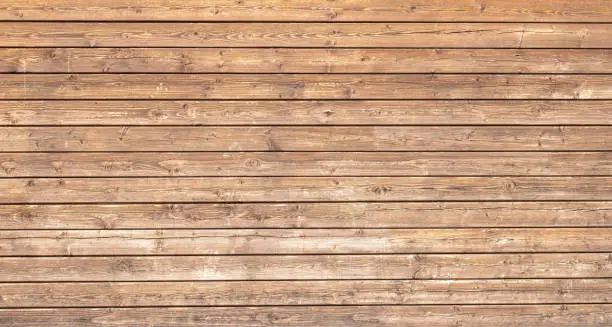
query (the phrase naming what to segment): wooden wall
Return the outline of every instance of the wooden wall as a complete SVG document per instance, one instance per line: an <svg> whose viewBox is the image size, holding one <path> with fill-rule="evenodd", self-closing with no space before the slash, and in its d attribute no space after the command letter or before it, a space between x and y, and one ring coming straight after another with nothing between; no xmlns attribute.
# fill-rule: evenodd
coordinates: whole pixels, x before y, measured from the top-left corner
<svg viewBox="0 0 612 327"><path fill-rule="evenodd" d="M612 326L612 74L612 2L605 0L361 0L148 0L128 2L116 0L5 0L0 3L0 326L488 326Z"/></svg>

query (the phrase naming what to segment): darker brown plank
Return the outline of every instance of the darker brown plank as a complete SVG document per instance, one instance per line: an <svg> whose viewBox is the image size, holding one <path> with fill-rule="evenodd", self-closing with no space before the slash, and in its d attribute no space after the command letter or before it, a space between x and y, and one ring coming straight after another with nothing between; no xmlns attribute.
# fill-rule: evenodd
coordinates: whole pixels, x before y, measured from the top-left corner
<svg viewBox="0 0 612 327"><path fill-rule="evenodd" d="M374 101L362 100L340 101L146 101L71 101L54 100L50 101L0 101L0 124L7 125L212 125L330 125L339 124L362 125L417 124L424 125L499 124L544 125L567 124L599 125L604 124L612 125L612 101L603 100L585 101L548 100L544 101L502 100L434 100Z"/></svg>
<svg viewBox="0 0 612 327"><path fill-rule="evenodd" d="M21 283L0 284L0 293L3 297L0 307L63 307L86 306L163 306L216 305L222 306L241 305L353 305L416 304L541 304L552 303L604 303L609 301L612 293L612 283L603 279L532 279L528 280L485 280L403 281L278 281L216 282L168 282L60 283Z"/></svg>
<svg viewBox="0 0 612 327"><path fill-rule="evenodd" d="M17 231L0 231L0 256L47 256L136 255L182 255L287 254L357 254L432 253L486 253L509 252L612 252L612 228L505 228L501 229L304 229L230 230L224 229L204 230L69 230L47 231L43 230Z"/></svg>
<svg viewBox="0 0 612 327"><path fill-rule="evenodd" d="M612 53L607 49L578 50L558 49L421 49L247 49L234 48L224 49L205 48L197 49L157 48L95 48L91 49L75 48L54 48L50 49L28 48L0 49L0 72L43 73L189 73L561 73L612 73Z"/></svg>
<svg viewBox="0 0 612 327"><path fill-rule="evenodd" d="M339 74L328 75L294 74L169 74L20 74L0 74L0 97L4 99L26 100L47 99L190 99L404 99L595 99L612 99L611 75L496 75L446 74L442 75L422 74L396 74L374 75Z"/></svg>
<svg viewBox="0 0 612 327"><path fill-rule="evenodd" d="M121 203L130 202L279 202L294 201L303 202L336 201L485 201L515 200L576 201L598 200L603 201L612 199L612 177L259 177L161 178L45 178L30 179L26 178L0 179L0 189L7 190L0 195L0 203L84 203L107 202Z"/></svg>
<svg viewBox="0 0 612 327"><path fill-rule="evenodd" d="M231 228L400 228L455 227L597 227L612 227L612 204L605 202L504 202L489 203L483 202L391 203L327 203L223 204L138 204L0 205L0 229L116 229Z"/></svg>
<svg viewBox="0 0 612 327"><path fill-rule="evenodd" d="M558 327L577 327L581 326L606 327L612 324L612 304L569 305L446 305L427 306L423 305L397 306L344 306L324 307L320 306L262 307L213 307L117 308L72 308L50 309L0 309L0 324L27 327L38 325L53 327L77 326L88 327L98 327L112 325L130 325L165 326L177 324L184 326L196 326L209 325L262 327L277 324L290 327L351 326L358 327L394 327L420 325L443 327L456 327L462 324L474 327L505 327L510 325L523 326Z"/></svg>
<svg viewBox="0 0 612 327"><path fill-rule="evenodd" d="M612 126L412 126L374 126L348 127L315 126L291 127L285 126L229 127L173 126L169 127L118 126L114 127L0 127L0 152L114 151L119 152L148 151L253 151L460 151L604 151L612 149ZM3 167L6 173L13 165L9 163Z"/></svg>
<svg viewBox="0 0 612 327"><path fill-rule="evenodd" d="M337 152L221 152L119 153L106 153L0 153L0 177L120 177L207 176L211 177L236 176L443 176L540 175L577 175L612 175L612 152Z"/></svg>
<svg viewBox="0 0 612 327"><path fill-rule="evenodd" d="M558 23L536 24L501 23L371 23L363 24L341 23L119 23L87 23L21 22L7 22L0 25L0 46L6 47L214 47L390 47L411 48L430 47L471 48L475 47L488 48L612 48L612 41L609 36L609 24L568 24Z"/></svg>
<svg viewBox="0 0 612 327"><path fill-rule="evenodd" d="M353 279L452 279L479 278L612 278L612 263L608 253L565 254L522 254L400 255L339 255L263 256L179 256L157 257L72 257L0 258L0 282L124 281L255 280L320 280Z"/></svg>

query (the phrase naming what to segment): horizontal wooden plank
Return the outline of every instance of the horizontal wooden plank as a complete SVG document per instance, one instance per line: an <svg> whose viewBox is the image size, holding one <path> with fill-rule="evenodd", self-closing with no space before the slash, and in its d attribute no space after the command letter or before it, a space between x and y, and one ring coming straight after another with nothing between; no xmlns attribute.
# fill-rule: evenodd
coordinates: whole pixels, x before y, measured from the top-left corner
<svg viewBox="0 0 612 327"><path fill-rule="evenodd" d="M262 307L186 307L142 308L68 308L46 309L0 309L0 324L24 327L40 325L51 327L77 326L86 327L97 327L114 325L133 326L143 325L152 326L201 326L205 324L209 326L267 326L276 324L289 327L349 326L354 327L384 327L417 326L456 327L462 324L474 327L536 326L545 327L574 327L583 326L606 327L612 324L612 304L566 305L444 305L427 306L423 305L397 306L336 306L332 307L320 306Z"/></svg>
<svg viewBox="0 0 612 327"><path fill-rule="evenodd" d="M0 284L1 307L58 307L87 306L161 306L218 305L222 306L241 305L351 305L392 304L525 304L568 303L609 303L612 292L612 284L606 279L531 279L527 280L511 280L375 281L289 281L177 282L47 283L22 283Z"/></svg>
<svg viewBox="0 0 612 327"><path fill-rule="evenodd" d="M534 175L612 175L612 152L313 152L217 152L121 153L111 152L107 153L0 153L0 177L80 177L189 176L372 176L445 176Z"/></svg>
<svg viewBox="0 0 612 327"><path fill-rule="evenodd" d="M101 21L147 20L156 21L358 21L479 21L500 22L509 21L534 22L612 22L612 11L605 1L589 0L577 2L569 0L556 1L552 0L528 1L498 0L476 1L462 0L450 2L418 0L407 2L399 0L364 0L357 2L349 0L338 0L331 2L324 2L313 0L304 0L297 2L258 0L231 2L220 0L209 0L205 2L194 0L148 0L126 6L125 2L118 0L108 0L100 3L86 0L32 0L25 2L17 0L4 0L0 9L0 20L64 20Z"/></svg>
<svg viewBox="0 0 612 327"><path fill-rule="evenodd" d="M5 47L278 47L385 47L408 48L433 47L471 48L475 47L490 48L612 48L612 41L609 36L609 24L568 24L558 23L536 24L502 23L370 23L364 24L342 23L152 23L85 23L21 22L5 22L0 27L0 46Z"/></svg>
<svg viewBox="0 0 612 327"><path fill-rule="evenodd" d="M0 256L129 255L217 255L240 254L346 254L359 253L363 254L424 253L483 253L512 252L612 252L612 228L565 228L561 229L547 228L505 228L501 229L301 229L231 230L225 229L201 230L58 230L0 231Z"/></svg>
<svg viewBox="0 0 612 327"><path fill-rule="evenodd" d="M82 204L60 205L0 205L0 229L159 229L188 228L204 229L209 228L360 228L495 227L561 227L588 226L612 227L612 202L510 202L480 203L464 202L410 203L385 202L381 203L337 203L213 204L100 204L88 205Z"/></svg>
<svg viewBox="0 0 612 327"><path fill-rule="evenodd" d="M450 151L577 151L599 151L612 149L612 126L410 126L300 126L260 126L256 127L202 126L159 126L67 127L0 127L0 152L115 151L274 151Z"/></svg>
<svg viewBox="0 0 612 327"><path fill-rule="evenodd" d="M422 74L396 74L374 75L342 74L148 74L0 74L0 98L21 100L52 99L258 99L538 99L612 99L612 75L522 75Z"/></svg>
<svg viewBox="0 0 612 327"><path fill-rule="evenodd" d="M339 124L362 125L382 125L413 124L426 125L497 124L546 125L567 124L598 125L605 124L612 125L612 101L603 100L585 101L549 100L543 101L525 100L438 100L370 101L366 100L332 101L178 101L166 100L144 101L135 100L78 101L53 100L49 101L0 101L0 124L5 125L212 125L328 125Z"/></svg>
<svg viewBox="0 0 612 327"><path fill-rule="evenodd" d="M101 281L131 281L258 280L283 280L380 279L441 279L500 278L612 278L612 262L608 253L591 254L509 254L413 255L354 255L242 256L99 257L72 257L0 258L0 282Z"/></svg>
<svg viewBox="0 0 612 327"><path fill-rule="evenodd" d="M612 199L612 177L240 177L236 178L228 177L193 178L187 177L155 178L25 178L0 179L0 189L6 190L0 196L0 203L37 203L152 202L283 202L292 201L307 202L330 201L440 201L533 200L560 201L566 200L577 201L597 200L604 201Z"/></svg>
<svg viewBox="0 0 612 327"><path fill-rule="evenodd" d="M270 48L252 49L228 48L220 49L209 48L193 49L163 48L54 48L50 49L32 48L0 49L0 72L43 73L187 73L397 73L612 73L612 52L607 49L577 50L559 49L536 49L532 50L514 49L374 49L300 49Z"/></svg>

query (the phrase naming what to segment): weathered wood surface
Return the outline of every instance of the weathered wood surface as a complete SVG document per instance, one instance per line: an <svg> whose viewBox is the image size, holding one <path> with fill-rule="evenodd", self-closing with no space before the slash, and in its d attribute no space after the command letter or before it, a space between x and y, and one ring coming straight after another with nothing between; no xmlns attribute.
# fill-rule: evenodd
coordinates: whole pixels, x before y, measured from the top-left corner
<svg viewBox="0 0 612 327"><path fill-rule="evenodd" d="M607 49L494 49L322 49L262 48L256 49L224 48L220 49L208 48L191 49L183 48L22 48L13 49L0 49L0 72L39 73L252 73L562 73L612 73L612 53Z"/></svg>
<svg viewBox="0 0 612 327"><path fill-rule="evenodd" d="M7 190L0 195L0 203L41 203L146 202L158 203L171 202L225 202L346 201L484 201L514 200L579 201L596 200L603 201L612 200L612 177L241 177L237 178L227 177L195 178L185 177L161 178L27 178L0 179L0 189Z"/></svg>
<svg viewBox="0 0 612 327"><path fill-rule="evenodd" d="M569 150L592 151L606 151L612 149L612 126L382 126L260 126L256 127L240 126L164 126L42 127L0 127L0 152L115 151L174 151L178 148L184 151L391 151L563 151Z"/></svg>
<svg viewBox="0 0 612 327"><path fill-rule="evenodd" d="M612 291L612 284L607 279L526 279L522 280L407 280L385 281L243 281L221 282L115 282L93 283L16 283L0 284L0 293L3 297L0 307L18 307L131 306L152 306L177 305L184 306L279 305L350 305L393 304L538 304L561 303L573 304L609 302Z"/></svg>
<svg viewBox="0 0 612 327"><path fill-rule="evenodd" d="M608 202L441 202L430 203L408 202L354 203L265 203L243 204L228 203L220 204L90 204L40 205L0 205L0 229L119 229L230 228L416 228L515 227L612 227L612 204Z"/></svg>
<svg viewBox="0 0 612 327"><path fill-rule="evenodd" d="M128 153L72 153L0 153L0 177L130 177L197 176L201 177L246 176L462 176L519 175L523 176L588 175L612 175L612 152L606 152L177 152L155 153L140 152Z"/></svg>
<svg viewBox="0 0 612 327"><path fill-rule="evenodd" d="M5 47L294 47L371 47L420 48L425 47L450 48L612 48L608 24L577 24L551 23L543 24L495 23L369 23L365 24L343 23L140 23L101 23L7 22L0 25L0 46Z"/></svg>
<svg viewBox="0 0 612 327"><path fill-rule="evenodd" d="M340 0L323 2L315 0L304 0L297 2L286 2L266 0L253 0L234 2L219 0L209 0L205 2L194 0L148 0L126 5L125 1L111 0L96 3L86 0L31 0L26 2L17 0L4 0L0 8L0 20L38 20L127 21L131 20L142 21L350 21L354 22L389 21L435 21L439 22L458 21L476 21L499 22L515 21L524 22L612 22L612 11L605 1L595 0L584 0L579 2L568 0L541 0L537 1L519 0L499 0L475 1L467 0L443 1L419 0L407 2L399 0L367 0L363 1Z"/></svg>
<svg viewBox="0 0 612 327"><path fill-rule="evenodd" d="M133 100L75 101L71 100L31 101L0 101L0 124L5 125L343 125L463 125L492 125L552 125L569 124L592 125L612 125L612 101L604 100L579 101L557 100L413 100L394 101L376 100L302 101L298 100L284 101L211 101Z"/></svg>
<svg viewBox="0 0 612 327"><path fill-rule="evenodd" d="M165 74L0 74L0 97L4 99L24 100L53 99L179 99L187 100L208 99L395 99L557 99L612 99L612 77L608 75L553 75L533 74L529 75L487 74L480 75L468 74L330 74Z"/></svg>
<svg viewBox="0 0 612 327"><path fill-rule="evenodd" d="M300 229L230 230L225 229L203 230L61 230L0 231L0 256L129 255L219 255L242 254L344 254L359 253L363 254L424 253L481 253L522 252L612 252L612 228L504 228L500 229Z"/></svg>
<svg viewBox="0 0 612 327"><path fill-rule="evenodd" d="M454 279L487 278L612 278L612 263L608 253L558 254L468 254L374 255L337 255L261 256L220 256L82 257L46 257L0 258L0 282L65 281L139 281L252 280L329 280L352 279Z"/></svg>
<svg viewBox="0 0 612 327"><path fill-rule="evenodd" d="M468 305L342 306L238 307L187 307L125 308L68 308L46 309L0 309L0 323L12 326L30 327L34 325L42 325L50 327L80 326L85 327L98 327L111 325L134 326L142 325L159 327L172 325L189 326L239 326L260 327L274 325L307 327L333 326L366 327L399 327L423 325L441 327L454 327L462 325L477 327L537 326L544 327L608 327L612 322L612 304L598 304L580 305L564 304L562 305Z"/></svg>

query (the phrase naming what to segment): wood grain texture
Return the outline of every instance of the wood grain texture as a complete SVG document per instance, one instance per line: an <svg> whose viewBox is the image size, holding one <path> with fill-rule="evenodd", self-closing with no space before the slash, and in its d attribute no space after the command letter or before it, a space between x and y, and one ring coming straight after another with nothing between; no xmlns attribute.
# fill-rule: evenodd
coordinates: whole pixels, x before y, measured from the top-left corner
<svg viewBox="0 0 612 327"><path fill-rule="evenodd" d="M297 2L286 2L266 0L253 0L234 2L219 0L209 0L205 2L194 0L145 0L133 5L126 5L124 1L110 0L101 3L84 0L31 0L27 2L16 0L5 0L0 8L0 20L49 20L118 21L131 20L144 21L317 21L441 21L476 21L499 22L511 21L530 22L612 22L612 11L605 1L589 0L578 2L567 0L558 1L498 0L477 1L463 0L450 2L438 0L433 1L419 0L408 2L397 0L371 0L361 1L339 0L331 2L323 2L315 0L304 0Z"/></svg>
<svg viewBox="0 0 612 327"><path fill-rule="evenodd" d="M373 23L362 24L342 23L158 23L99 23L7 22L0 25L0 46L5 47L294 47L372 47L417 48L427 47L448 48L612 48L612 41L609 37L609 24L569 24L557 23L535 24L501 23Z"/></svg>
<svg viewBox="0 0 612 327"><path fill-rule="evenodd" d="M74 151L78 152L101 151L129 152L136 151L239 151L453 151L577 151L606 151L612 149L612 126L429 126L308 126L210 127L197 126L147 127L116 126L112 127L0 127L0 152L43 152Z"/></svg>
<svg viewBox="0 0 612 327"><path fill-rule="evenodd" d="M2 307L138 306L191 305L217 305L221 306L242 305L335 305L410 304L494 304L607 303L612 293L612 284L606 279L529 279L525 280L492 280L354 281L292 281L176 282L120 282L88 283L20 283L0 284L0 293L3 297Z"/></svg>
<svg viewBox="0 0 612 327"><path fill-rule="evenodd" d="M501 75L489 74L483 75L461 74L397 74L375 75L343 74L322 75L300 74L91 74L0 74L0 97L4 99L26 100L49 99L180 99L188 100L211 99L409 99L612 99L612 77L608 75Z"/></svg>
<svg viewBox="0 0 612 327"><path fill-rule="evenodd" d="M462 176L519 175L523 176L538 175L574 175L592 175L612 176L612 152L337 152L221 152L115 153L72 153L0 153L0 177L120 177L207 176L211 177L236 176Z"/></svg>
<svg viewBox="0 0 612 327"><path fill-rule="evenodd" d="M612 227L612 204L608 202L475 202L397 203L388 202L384 203L321 203L193 204L113 204L27 205L0 205L0 229L116 229L231 228L411 228L444 227L448 228L467 227L570 227L575 226Z"/></svg>
<svg viewBox="0 0 612 327"><path fill-rule="evenodd" d="M505 228L498 229L281 229L251 230L247 229L233 230L221 229L207 230L60 230L0 231L0 256L30 256L153 255L219 255L242 254L359 254L428 253L487 253L510 252L612 252L612 228L565 228L561 229L547 228Z"/></svg>
<svg viewBox="0 0 612 327"><path fill-rule="evenodd" d="M395 125L399 124L410 125L457 125L466 124L485 125L489 124L554 125L559 124L612 125L612 101L604 100L579 101L555 100L538 101L534 100L436 100L370 101L366 100L312 101L175 101L170 100L134 101L109 100L101 101L58 100L44 101L0 101L0 124L5 125L279 125Z"/></svg>
<svg viewBox="0 0 612 327"><path fill-rule="evenodd" d="M612 177L242 177L238 178L226 177L196 178L183 177L161 178L31 178L0 179L0 189L6 190L0 197L0 203L84 203L107 202L123 203L128 202L280 202L292 201L305 202L328 201L443 201L528 200L563 201L612 200Z"/></svg>
<svg viewBox="0 0 612 327"><path fill-rule="evenodd" d="M44 325L50 327L80 326L85 327L97 327L113 325L132 326L143 325L157 327L172 325L189 326L241 326L258 327L274 325L308 327L332 326L367 327L401 327L422 325L440 327L456 327L462 324L475 327L505 327L509 326L524 327L534 326L547 327L581 327L585 326L606 327L612 323L612 304L557 305L438 305L432 306L420 305L398 306L339 306L243 307L185 307L129 308L68 308L46 309L0 309L0 323L5 325L27 327L35 325Z"/></svg>
<svg viewBox="0 0 612 327"><path fill-rule="evenodd" d="M578 50L558 49L390 49L313 49L269 48L251 49L229 48L218 49L210 48L190 49L168 48L53 48L49 49L34 48L0 49L0 73L17 73L174 73L612 73L612 53L607 49Z"/></svg>
<svg viewBox="0 0 612 327"><path fill-rule="evenodd" d="M612 261L607 253L564 254L510 254L412 255L337 255L263 256L216 256L124 257L56 257L0 258L0 282L114 281L143 281L248 280L305 280L378 279L453 279L486 278L612 278Z"/></svg>

